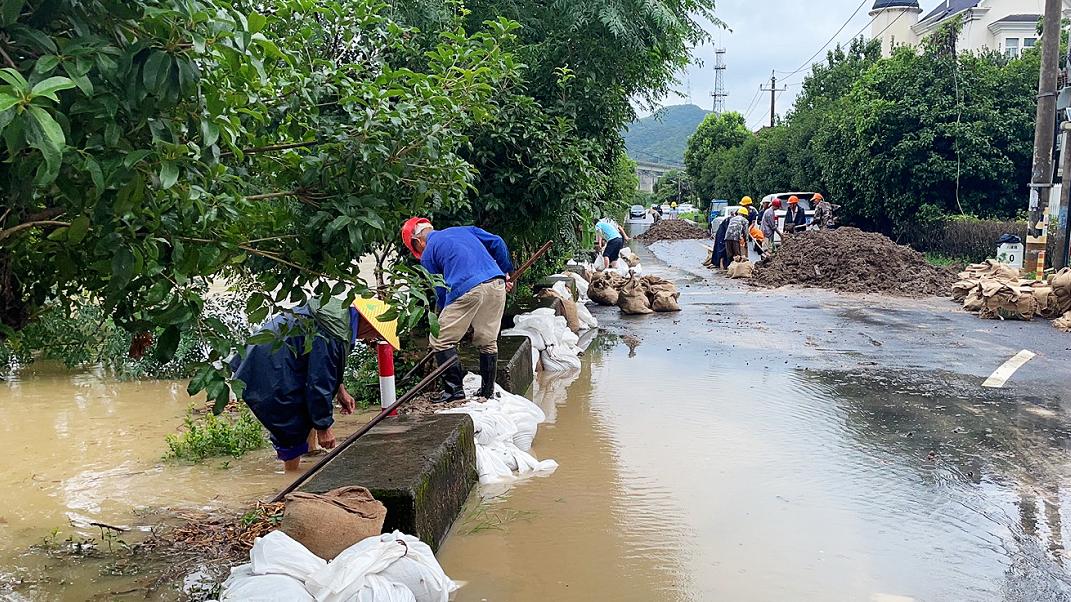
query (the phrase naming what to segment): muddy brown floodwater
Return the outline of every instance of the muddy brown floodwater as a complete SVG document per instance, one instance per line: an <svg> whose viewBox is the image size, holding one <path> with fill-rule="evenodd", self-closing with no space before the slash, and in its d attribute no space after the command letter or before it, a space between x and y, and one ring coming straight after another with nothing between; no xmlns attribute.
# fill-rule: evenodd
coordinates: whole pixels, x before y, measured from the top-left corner
<svg viewBox="0 0 1071 602"><path fill-rule="evenodd" d="M1071 490L1071 364L1071 340L1045 324L984 323L937 299L910 302L800 290L760 291L717 277L700 267L702 246L692 242L658 244L681 263L664 265L640 248L646 269L678 281L683 312L624 318L613 308L595 310L605 329L586 354L579 374L539 375L534 398L549 416L535 440L534 455L560 463L554 474L475 493L438 555L449 576L466 584L456 595L457 602L634 601L1071 602L1068 550ZM39 370L0 385L0 452L4 454L0 495L0 581L26 580L13 599L60 600L111 599L144 583L146 575L116 577L105 563L74 563L27 550L51 533L96 535L91 520L132 527L152 523L138 508L242 506L286 483L268 449L237 461L191 466L162 461L165 434L175 432L189 403L181 383L118 383L100 374ZM1038 354L1003 390L984 390L981 381L1025 345Z"/></svg>
<svg viewBox="0 0 1071 602"><path fill-rule="evenodd" d="M65 600L114 599L114 593L134 589L153 579L153 575L116 575L112 557L86 562L54 557L30 549L50 538L59 543L68 538L100 537L101 531L89 523L98 522L131 529L120 537L136 542L140 531L155 523L159 509L222 508L239 509L289 483L270 449L255 451L238 460L222 458L198 466L162 460L167 450L165 436L179 429L191 401L182 381L119 382L98 371L70 372L56 366L37 364L0 383L0 522L0 599ZM339 436L353 430L367 416L339 417Z"/></svg>

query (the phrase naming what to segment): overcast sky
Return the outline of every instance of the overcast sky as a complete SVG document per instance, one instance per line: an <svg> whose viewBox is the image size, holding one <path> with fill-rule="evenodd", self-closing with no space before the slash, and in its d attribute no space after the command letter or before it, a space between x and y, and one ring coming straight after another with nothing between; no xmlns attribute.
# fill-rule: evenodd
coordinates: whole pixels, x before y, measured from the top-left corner
<svg viewBox="0 0 1071 602"><path fill-rule="evenodd" d="M760 84L768 86L772 68L785 73L795 71L826 43L860 6L860 0L829 0L811 1L789 0L718 0L716 14L732 31L709 27L714 41L695 50L695 55L703 64L693 66L681 76L680 97L669 97L664 104L670 105L690 102L709 110L713 104L711 95L714 85L714 50L719 44L727 50L726 86L729 93L727 108L747 114L751 106L748 125L754 129L769 121L769 92L756 99ZM874 1L867 0L830 46L848 41L861 30L870 37L869 10ZM778 98L778 113L783 114L800 90L800 84L809 67L786 79L789 89ZM921 0L923 10L935 7L941 0ZM824 50L813 60L823 60L826 54Z"/></svg>

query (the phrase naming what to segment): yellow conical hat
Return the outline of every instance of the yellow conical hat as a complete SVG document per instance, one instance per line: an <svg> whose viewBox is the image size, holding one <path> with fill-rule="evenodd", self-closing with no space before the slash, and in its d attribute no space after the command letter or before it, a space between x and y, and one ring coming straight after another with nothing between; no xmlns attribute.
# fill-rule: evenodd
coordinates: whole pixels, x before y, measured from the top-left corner
<svg viewBox="0 0 1071 602"><path fill-rule="evenodd" d="M368 320L380 336L394 348L400 351L400 341L397 332L397 320L381 320L380 316L387 314L391 309L390 305L376 298L357 298L353 305L362 317Z"/></svg>

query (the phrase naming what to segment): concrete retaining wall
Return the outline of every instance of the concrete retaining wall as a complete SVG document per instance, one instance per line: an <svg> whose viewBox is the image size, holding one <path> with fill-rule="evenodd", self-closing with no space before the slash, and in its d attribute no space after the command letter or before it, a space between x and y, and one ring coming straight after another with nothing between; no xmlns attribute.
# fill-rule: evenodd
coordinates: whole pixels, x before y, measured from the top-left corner
<svg viewBox="0 0 1071 602"><path fill-rule="evenodd" d="M478 480L472 418L466 415L435 415L417 418L403 416L388 418L346 450L299 489L311 493L323 493L340 487L357 485L365 487L388 508L383 532L397 530L414 535L436 550L442 542Z"/></svg>

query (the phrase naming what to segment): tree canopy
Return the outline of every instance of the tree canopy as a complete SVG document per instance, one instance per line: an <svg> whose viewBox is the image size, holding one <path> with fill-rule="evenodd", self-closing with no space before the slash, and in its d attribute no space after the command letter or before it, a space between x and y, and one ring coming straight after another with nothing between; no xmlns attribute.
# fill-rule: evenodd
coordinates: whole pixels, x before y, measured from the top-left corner
<svg viewBox="0 0 1071 602"><path fill-rule="evenodd" d="M259 2L211 0L24 0L0 3L0 155L4 201L0 209L0 339L14 336L46 311L78 312L86 304L100 305L102 318L129 332L155 332L157 355L170 358L182 338L196 332L210 347L192 387L222 400L226 392L225 373L209 367L234 349L233 335L218 319L203 312L208 288L221 281L243 283L251 322L314 296L366 294L372 284L361 280L358 259L373 254L380 266L374 292L394 298L406 328L427 315L429 276L398 254L397 228L407 215L433 216L444 225L473 222L499 230L518 252L555 238L559 258L573 254L589 217L629 203L636 180L619 132L634 116L631 99L656 100L669 90L691 47L706 38L697 18L713 10L712 0L681 0L556 2L479 0L463 5L452 0L272 0Z"/></svg>
<svg viewBox="0 0 1071 602"><path fill-rule="evenodd" d="M823 192L841 207L844 220L893 235L925 215L971 214L984 217L1011 218L1021 204L1030 170L1039 57L1034 49L1013 60L994 53L956 53L947 42L955 36L937 35L921 48L903 48L883 60L877 42L859 40L830 52L825 63L814 66L792 111L777 127L765 129L735 148L708 153L696 185L703 197L734 198L794 190Z"/></svg>

